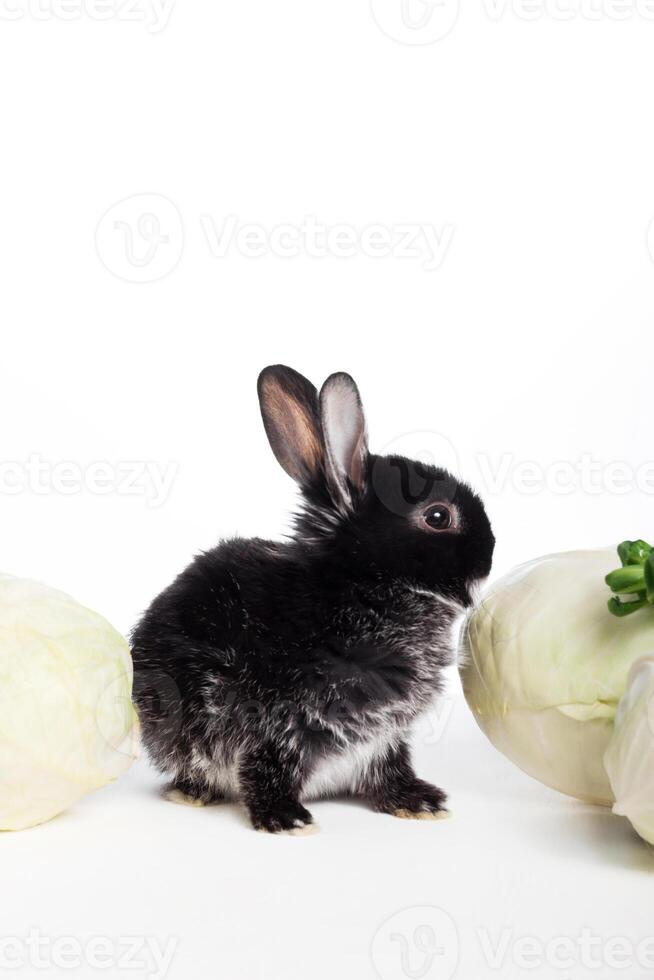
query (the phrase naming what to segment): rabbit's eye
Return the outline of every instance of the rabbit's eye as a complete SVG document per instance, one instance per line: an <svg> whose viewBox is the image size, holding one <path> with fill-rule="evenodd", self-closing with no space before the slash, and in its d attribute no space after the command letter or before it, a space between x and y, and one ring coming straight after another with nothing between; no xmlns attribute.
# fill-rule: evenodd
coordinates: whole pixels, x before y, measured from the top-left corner
<svg viewBox="0 0 654 980"><path fill-rule="evenodd" d="M452 526L453 520L451 510L444 505L438 504L430 507L423 515L425 523L430 527L436 530L446 530Z"/></svg>

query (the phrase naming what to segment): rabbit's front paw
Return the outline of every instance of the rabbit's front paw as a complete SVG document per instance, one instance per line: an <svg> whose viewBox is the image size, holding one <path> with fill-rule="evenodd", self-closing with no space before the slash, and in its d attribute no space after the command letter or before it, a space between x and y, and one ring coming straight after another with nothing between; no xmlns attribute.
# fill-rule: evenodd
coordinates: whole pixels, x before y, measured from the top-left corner
<svg viewBox="0 0 654 980"><path fill-rule="evenodd" d="M284 801L261 807L250 807L249 812L254 829L266 833L285 833L299 836L315 833L317 829L313 822L313 818L309 811L296 801Z"/></svg>
<svg viewBox="0 0 654 980"><path fill-rule="evenodd" d="M421 780L417 780L412 783L401 787L390 793L384 799L376 801L376 809L400 818L407 819L434 820L447 818L450 814L446 807L447 797L442 790Z"/></svg>

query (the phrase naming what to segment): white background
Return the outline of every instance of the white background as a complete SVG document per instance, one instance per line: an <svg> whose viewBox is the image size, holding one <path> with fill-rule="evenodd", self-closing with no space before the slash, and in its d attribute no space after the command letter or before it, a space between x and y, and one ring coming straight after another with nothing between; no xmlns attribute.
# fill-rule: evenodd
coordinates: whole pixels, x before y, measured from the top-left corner
<svg viewBox="0 0 654 980"><path fill-rule="evenodd" d="M257 373L266 363L288 362L319 383L333 370L348 370L358 380L367 410L372 449L409 445L456 465L484 494L497 536L496 574L541 553L651 536L654 480L650 434L654 265L647 242L654 211L654 130L651 125L654 7L645 0L557 0L427 5L420 0L336 0L320 5L300 0L129 5L118 0L0 0L2 355L0 359L2 562L5 571L45 580L102 612L124 631L196 551L234 533L277 536L285 530L294 490L267 448L254 391ZM510 949L497 971L484 957L479 931L548 940L590 928L605 943L617 935L638 942L651 934L651 856L622 821L549 792L511 767L476 731L454 679L442 738L417 740L419 771L450 790L454 817L447 825L393 821L351 804L324 802L313 807L323 833L307 840L263 838L250 832L236 807L193 811L161 802L154 774L142 762L123 780L44 828L0 838L3 936L25 937L30 927L52 937L139 936L178 943L169 978L284 978L451 977L459 938L458 978L527 976ZM155 465L175 478L163 501L110 482L104 494L89 482L93 463ZM429 966L415 949L407 973L390 931L413 940L425 906L443 909L446 951ZM545 964L533 977L643 977L640 967L588 969L580 961L568 970ZM407 227L431 227L443 250L432 263L420 235L410 256L396 247ZM111 961L108 968L50 969L54 976L149 976ZM320 227L346 226L322 251L302 231L306 218ZM217 251L215 239L227 222L256 227ZM413 918L378 934L383 923L405 908ZM578 469L583 458L593 461L592 487ZM37 484L26 469L30 457L42 467ZM28 964L16 976L44 975Z"/></svg>

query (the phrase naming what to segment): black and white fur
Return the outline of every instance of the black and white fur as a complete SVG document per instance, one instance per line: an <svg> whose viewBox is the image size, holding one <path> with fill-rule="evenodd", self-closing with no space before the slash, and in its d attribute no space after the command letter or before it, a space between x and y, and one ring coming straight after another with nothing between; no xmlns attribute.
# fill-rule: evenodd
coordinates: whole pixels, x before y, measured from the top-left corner
<svg viewBox="0 0 654 980"><path fill-rule="evenodd" d="M332 374L319 392L303 377L288 367L272 366L260 374L258 390L265 430L278 461L300 486L303 501L290 542L234 538L201 555L153 602L133 632L135 693L144 743L155 765L171 778L169 798L200 804L231 798L243 801L256 830L300 832L313 822L303 802L326 794L348 793L367 798L376 811L418 819L445 814L445 792L419 779L412 769L408 740L412 722L434 702L443 667L452 661L452 625L470 599L470 588L489 574L495 540L480 498L445 471L396 456L380 457L369 453L359 392L348 374ZM434 528L427 521L450 524Z"/></svg>

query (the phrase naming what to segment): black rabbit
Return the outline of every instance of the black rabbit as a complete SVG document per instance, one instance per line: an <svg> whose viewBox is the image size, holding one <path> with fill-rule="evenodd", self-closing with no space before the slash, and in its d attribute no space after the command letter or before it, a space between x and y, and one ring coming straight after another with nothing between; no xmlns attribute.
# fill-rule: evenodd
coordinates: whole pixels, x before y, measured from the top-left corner
<svg viewBox="0 0 654 980"><path fill-rule="evenodd" d="M408 742L411 725L432 703L439 689L442 668L453 661L453 622L471 601L470 589L489 574L495 541L481 499L447 472L397 456L379 457L368 452L363 412L357 387L347 373L332 374L318 393L311 383L290 368L272 365L260 373L258 391L266 433L279 463L300 485L303 500L291 541L232 539L201 555L153 602L134 631L135 696L145 745L155 765L172 779L168 798L199 804L230 798L243 801L256 830L302 833L313 821L302 801L328 794L347 793L366 797L375 810L404 817L431 818L445 815L446 793L414 775Z"/></svg>

